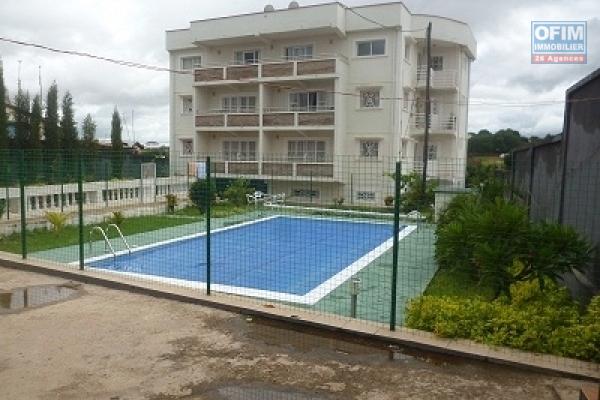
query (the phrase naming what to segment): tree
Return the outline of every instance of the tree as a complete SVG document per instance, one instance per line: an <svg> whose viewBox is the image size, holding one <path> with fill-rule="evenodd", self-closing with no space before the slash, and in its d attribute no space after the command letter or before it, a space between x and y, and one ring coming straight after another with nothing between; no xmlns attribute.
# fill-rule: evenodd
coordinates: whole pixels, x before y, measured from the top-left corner
<svg viewBox="0 0 600 400"><path fill-rule="evenodd" d="M47 93L46 110L46 115L44 127L44 134L45 138L44 142L45 162L46 166L45 170L47 174L46 178L48 182L55 182L60 178L61 168L61 158L59 152L61 145L61 139L59 127L58 108L58 88L55 81L49 88Z"/></svg>
<svg viewBox="0 0 600 400"><path fill-rule="evenodd" d="M0 60L0 151L7 149L9 144L8 137L8 119L6 111L6 106L7 100L6 89L4 85L3 74L3 66Z"/></svg>
<svg viewBox="0 0 600 400"><path fill-rule="evenodd" d="M28 169L28 172L32 181L36 179L40 170L40 166L42 165L41 152L41 140L43 120L41 97L37 95L33 98L30 120L30 134L31 164Z"/></svg>
<svg viewBox="0 0 600 400"><path fill-rule="evenodd" d="M63 177L68 178L76 177L77 166L76 153L78 146L78 134L74 118L73 101L71 94L67 91L64 96L62 102L62 117L60 123L60 129L62 141L63 157L64 155L63 164L64 170Z"/></svg>
<svg viewBox="0 0 600 400"><path fill-rule="evenodd" d="M62 143L62 148L66 150L75 150L78 146L78 134L76 124L74 119L73 100L71 94L67 91L64 96L62 102L62 117L60 122L60 126Z"/></svg>
<svg viewBox="0 0 600 400"><path fill-rule="evenodd" d="M97 126L91 115L88 113L84 119L82 124L82 128L84 147L89 150L94 144Z"/></svg>
<svg viewBox="0 0 600 400"><path fill-rule="evenodd" d="M30 148L30 100L29 93L19 89L14 99L15 109L15 141L17 149L26 149Z"/></svg>
<svg viewBox="0 0 600 400"><path fill-rule="evenodd" d="M123 154L122 129L120 115L117 108L115 107L112 117L111 126L111 135L112 157L112 176L116 178L122 178Z"/></svg>
<svg viewBox="0 0 600 400"><path fill-rule="evenodd" d="M85 153L84 161L85 163L85 172L88 176L93 174L95 170L94 167L96 152L95 139L97 126L91 115L87 114L82 123L82 127L83 141L82 146Z"/></svg>
<svg viewBox="0 0 600 400"><path fill-rule="evenodd" d="M61 140L58 122L59 122L58 113L58 89L55 81L48 90L47 95L45 129L45 140L44 144L46 149L55 151L60 149L61 145Z"/></svg>

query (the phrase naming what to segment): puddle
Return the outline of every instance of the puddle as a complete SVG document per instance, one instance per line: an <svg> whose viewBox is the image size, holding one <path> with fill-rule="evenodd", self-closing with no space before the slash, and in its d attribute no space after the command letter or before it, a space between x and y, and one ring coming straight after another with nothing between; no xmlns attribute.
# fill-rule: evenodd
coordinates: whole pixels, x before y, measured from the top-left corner
<svg viewBox="0 0 600 400"><path fill-rule="evenodd" d="M202 394L208 398L216 400L263 400L267 399L272 400L328 400L329 398L313 394L287 389L283 389L259 385L251 386L225 386L214 389Z"/></svg>
<svg viewBox="0 0 600 400"><path fill-rule="evenodd" d="M17 312L32 308L38 307L72 299L76 297L82 293L80 284L70 283L55 285L43 285L20 288L16 288L10 291L0 291L0 314Z"/></svg>

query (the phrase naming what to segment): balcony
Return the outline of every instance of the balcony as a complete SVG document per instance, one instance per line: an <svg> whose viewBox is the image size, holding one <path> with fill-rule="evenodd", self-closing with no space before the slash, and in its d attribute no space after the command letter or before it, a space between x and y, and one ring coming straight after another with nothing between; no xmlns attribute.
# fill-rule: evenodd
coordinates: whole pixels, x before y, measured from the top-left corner
<svg viewBox="0 0 600 400"><path fill-rule="evenodd" d="M262 118L262 126L270 130L291 129L324 129L322 128L332 129L335 123L335 113L331 106L313 111L292 111L277 109L265 109ZM228 113L221 110L215 110L205 113L197 114L195 118L195 126L200 129L207 130L229 128L255 130L259 128L260 117L258 113Z"/></svg>
<svg viewBox="0 0 600 400"><path fill-rule="evenodd" d="M309 111L308 109L300 110L282 110L273 108L264 110L263 117L263 127L268 128L299 128L322 127L332 127L335 123L335 113L332 106L317 108Z"/></svg>
<svg viewBox="0 0 600 400"><path fill-rule="evenodd" d="M259 113L226 113L222 111L215 111L208 113L202 113L195 116L195 126L198 128L205 128L209 129L216 128L253 128L257 129L259 126Z"/></svg>
<svg viewBox="0 0 600 400"><path fill-rule="evenodd" d="M458 84L457 71L453 70L442 70L436 71L431 68L431 88L436 89L457 89ZM419 66L417 69L417 87L422 88L426 87L427 66Z"/></svg>
<svg viewBox="0 0 600 400"><path fill-rule="evenodd" d="M456 117L451 115L438 115L432 114L429 123L430 134L456 134L456 130L457 126L456 121ZM410 122L410 130L412 135L423 135L424 133L426 119L424 113L416 113L411 115Z"/></svg>
<svg viewBox="0 0 600 400"><path fill-rule="evenodd" d="M312 180L321 181L332 181L334 176L334 163L330 161L303 161L288 159L287 158L275 160L261 161L242 161L224 160L218 156L212 156L211 169L218 177L250 177L258 179L290 179L302 181L308 181ZM193 175L196 173L195 163L189 167L189 173Z"/></svg>
<svg viewBox="0 0 600 400"><path fill-rule="evenodd" d="M304 79L318 77L324 77L336 74L338 58L332 58L276 61L275 62L265 61L256 64L242 65L233 65L214 67L199 68L194 70L194 81L196 85L211 85L244 81L275 80Z"/></svg>

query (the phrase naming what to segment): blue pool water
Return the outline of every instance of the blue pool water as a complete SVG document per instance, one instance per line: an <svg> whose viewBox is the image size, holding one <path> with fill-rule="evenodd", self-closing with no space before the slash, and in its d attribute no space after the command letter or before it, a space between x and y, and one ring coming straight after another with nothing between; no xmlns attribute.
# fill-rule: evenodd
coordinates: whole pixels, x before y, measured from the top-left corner
<svg viewBox="0 0 600 400"><path fill-rule="evenodd" d="M211 236L211 284L268 291L302 296L357 261L366 254L382 245L386 246L393 233L391 224L358 222L311 218L298 218L279 216L215 232ZM89 262L92 267L199 282L206 282L206 236L198 236L192 238L164 244L117 256Z"/></svg>

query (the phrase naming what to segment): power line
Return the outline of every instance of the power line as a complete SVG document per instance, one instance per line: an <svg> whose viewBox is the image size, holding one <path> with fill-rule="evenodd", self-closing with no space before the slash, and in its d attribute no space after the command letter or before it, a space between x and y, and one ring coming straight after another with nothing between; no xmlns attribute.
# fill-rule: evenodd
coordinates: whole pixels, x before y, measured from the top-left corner
<svg viewBox="0 0 600 400"><path fill-rule="evenodd" d="M157 66L112 58L97 55L85 52L70 50L64 50L43 45L31 42L27 42L4 37L0 37L0 41L2 41L13 44L36 48L56 53L89 58L112 63L118 65L154 71L182 74L192 74L192 71L177 70L164 67Z"/></svg>
<svg viewBox="0 0 600 400"><path fill-rule="evenodd" d="M193 71L172 69L164 67L156 66L113 58L96 55L91 53L59 49L35 43L0 37L0 41L50 51L55 53L85 57L126 67L142 69L160 72L165 72L189 75L193 74ZM589 97L591 98L552 100L554 99L525 102L488 102L484 101L456 102L437 100L437 104L442 104L464 106L486 106L509 107L532 107L567 103L590 102L600 101L600 97ZM401 97L380 96L380 100L387 101L399 101L418 102L423 100L417 99L408 99ZM347 96L360 97L359 93L336 91L328 91L322 90L322 92ZM265 83L267 85L273 85L283 88L287 86ZM290 86L289 89L297 89Z"/></svg>
<svg viewBox="0 0 600 400"><path fill-rule="evenodd" d="M384 29L389 29L394 27L391 26L387 26L383 24L356 11L354 7L351 7L345 6L345 9L351 12L359 17ZM415 32L424 31L427 29L425 28L419 28L421 29L407 30L400 30L400 32Z"/></svg>

